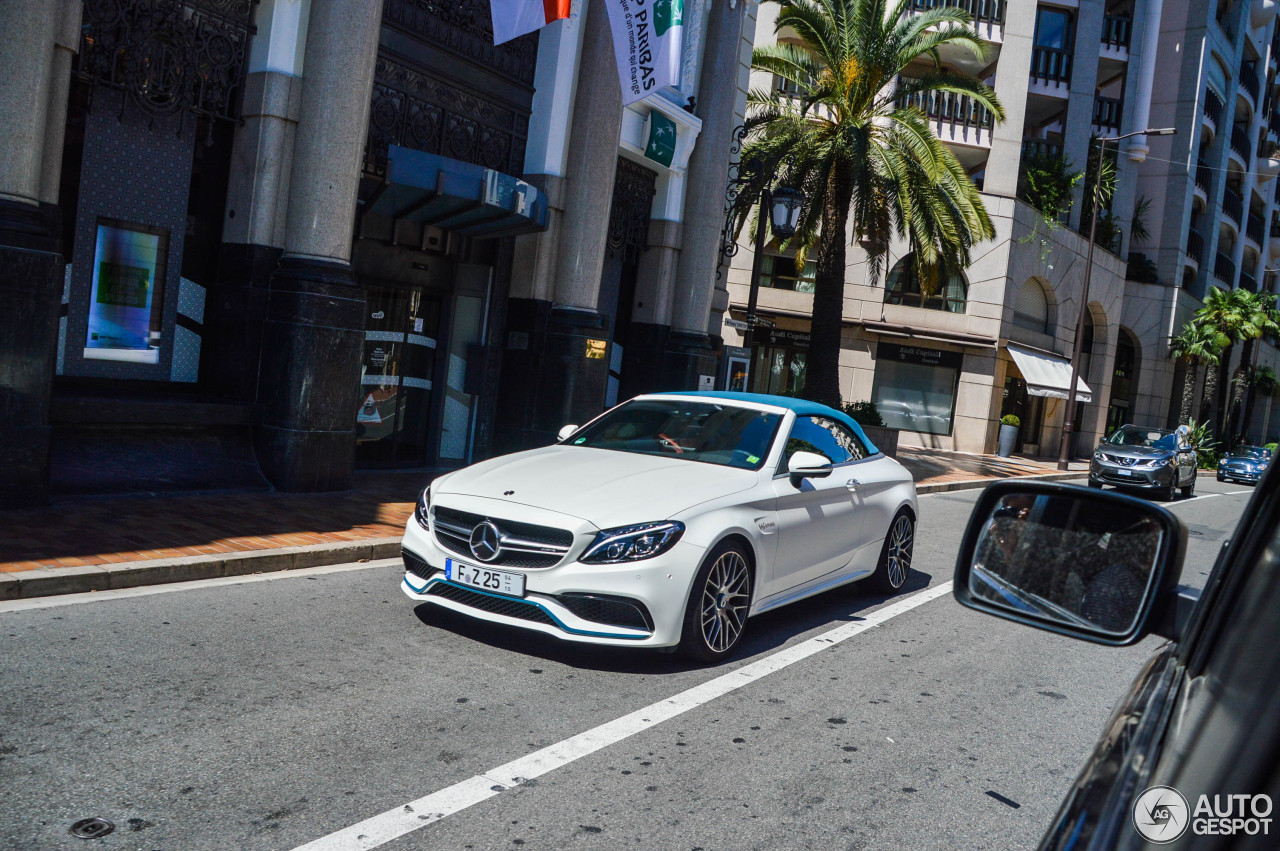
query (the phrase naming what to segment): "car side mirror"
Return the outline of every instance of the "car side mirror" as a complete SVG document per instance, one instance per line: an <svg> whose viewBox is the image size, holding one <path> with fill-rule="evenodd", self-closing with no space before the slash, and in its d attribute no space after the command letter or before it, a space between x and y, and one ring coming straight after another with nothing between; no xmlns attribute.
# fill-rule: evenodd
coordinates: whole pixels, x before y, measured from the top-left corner
<svg viewBox="0 0 1280 851"><path fill-rule="evenodd" d="M560 429L557 436L557 441L564 441L578 430L579 426L575 424L567 424Z"/></svg>
<svg viewBox="0 0 1280 851"><path fill-rule="evenodd" d="M970 518L957 559L953 589L957 601L969 608L1055 633L1107 645L1130 645L1153 632L1167 634L1167 615L1179 605L1177 587L1186 547L1187 528L1169 511L1141 499L1069 485L1009 481L992 484L981 495Z"/></svg>
<svg viewBox="0 0 1280 851"><path fill-rule="evenodd" d="M832 462L822 454L804 451L797 451L791 457L788 463L788 472L794 485L798 486L801 479L808 478L822 478L830 475L833 468Z"/></svg>

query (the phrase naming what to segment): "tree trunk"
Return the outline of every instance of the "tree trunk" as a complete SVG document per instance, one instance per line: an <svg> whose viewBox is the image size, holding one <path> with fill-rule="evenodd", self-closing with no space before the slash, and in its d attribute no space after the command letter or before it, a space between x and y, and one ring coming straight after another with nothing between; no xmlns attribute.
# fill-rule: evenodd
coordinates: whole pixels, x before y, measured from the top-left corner
<svg viewBox="0 0 1280 851"><path fill-rule="evenodd" d="M1251 338L1244 341L1241 362L1237 372L1237 380L1233 382L1232 394L1232 402L1230 407L1229 432L1232 436L1246 432L1249 426L1249 416L1240 417L1241 411L1245 404L1247 370L1251 360L1256 339Z"/></svg>
<svg viewBox="0 0 1280 851"><path fill-rule="evenodd" d="M1206 370L1202 410L1205 405L1209 410L1204 412L1203 419L1211 426L1213 431L1217 433L1215 410L1213 406L1221 368L1221 364L1210 364Z"/></svg>
<svg viewBox="0 0 1280 851"><path fill-rule="evenodd" d="M810 345L806 362L805 382L802 394L805 398L839 409L842 402L839 369L841 346L846 264L845 230L852 197L852 188L838 166L829 178L826 206L822 214L821 231L818 239Z"/></svg>
<svg viewBox="0 0 1280 851"><path fill-rule="evenodd" d="M1196 362L1192 361L1187 363L1184 373L1184 380L1179 424L1186 424L1190 422L1197 368Z"/></svg>
<svg viewBox="0 0 1280 851"><path fill-rule="evenodd" d="M1228 439L1228 420L1229 416L1228 393L1230 382L1230 367L1234 345L1233 343L1223 349L1218 369L1215 398L1215 427L1220 439Z"/></svg>

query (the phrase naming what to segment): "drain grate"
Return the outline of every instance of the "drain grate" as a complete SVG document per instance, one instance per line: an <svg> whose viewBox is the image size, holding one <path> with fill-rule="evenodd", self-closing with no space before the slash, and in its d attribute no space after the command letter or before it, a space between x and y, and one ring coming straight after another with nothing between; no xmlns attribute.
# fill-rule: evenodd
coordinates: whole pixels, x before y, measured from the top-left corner
<svg viewBox="0 0 1280 851"><path fill-rule="evenodd" d="M114 831L114 824L106 819L96 817L81 820L72 825L69 831L73 836L84 839L91 839L100 838Z"/></svg>

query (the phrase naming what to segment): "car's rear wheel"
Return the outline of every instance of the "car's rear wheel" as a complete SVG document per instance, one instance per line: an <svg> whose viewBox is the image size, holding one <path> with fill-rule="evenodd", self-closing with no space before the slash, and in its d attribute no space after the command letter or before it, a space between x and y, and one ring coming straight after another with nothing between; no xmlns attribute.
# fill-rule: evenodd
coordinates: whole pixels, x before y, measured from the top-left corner
<svg viewBox="0 0 1280 851"><path fill-rule="evenodd" d="M751 600L752 578L749 556L743 545L735 541L725 541L713 549L706 558L695 579L686 608L679 648L683 654L694 661L706 663L718 662L728 657L740 641L746 622Z"/></svg>
<svg viewBox="0 0 1280 851"><path fill-rule="evenodd" d="M895 517L885 538L876 571L865 582L866 586L877 593L890 594L895 593L903 587L910 571L913 551L915 523L908 511L902 509Z"/></svg>

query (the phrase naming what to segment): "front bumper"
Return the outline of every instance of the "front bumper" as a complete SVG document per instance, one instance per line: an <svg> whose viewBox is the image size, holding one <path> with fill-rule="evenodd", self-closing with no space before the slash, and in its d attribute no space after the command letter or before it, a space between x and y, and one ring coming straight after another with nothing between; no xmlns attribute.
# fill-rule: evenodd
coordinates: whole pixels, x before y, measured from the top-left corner
<svg viewBox="0 0 1280 851"><path fill-rule="evenodd" d="M1261 470L1253 470L1241 468L1221 467L1218 471L1218 476L1224 479L1254 484L1259 482L1263 474Z"/></svg>
<svg viewBox="0 0 1280 851"><path fill-rule="evenodd" d="M1156 467L1129 467L1098 460L1095 458L1091 460L1090 473L1090 481L1120 487L1151 490L1160 489L1168 489L1173 481L1176 469L1167 465Z"/></svg>
<svg viewBox="0 0 1280 851"><path fill-rule="evenodd" d="M407 568L401 587L406 596L488 622L537 631L569 641L616 646L669 647L678 644L689 590L705 550L683 540L661 556L623 565L589 565L576 561L583 544L576 544L563 561L550 568L521 569L499 566L494 569L524 574L527 594L521 598L492 593L447 580L444 574L445 560L451 558L473 565L483 564L440 547L434 536L409 517L402 544ZM633 601L630 611L642 611L644 616L621 618L635 622L643 620L646 626L624 626L587 618L596 616L616 621L618 612L627 613L625 601Z"/></svg>

